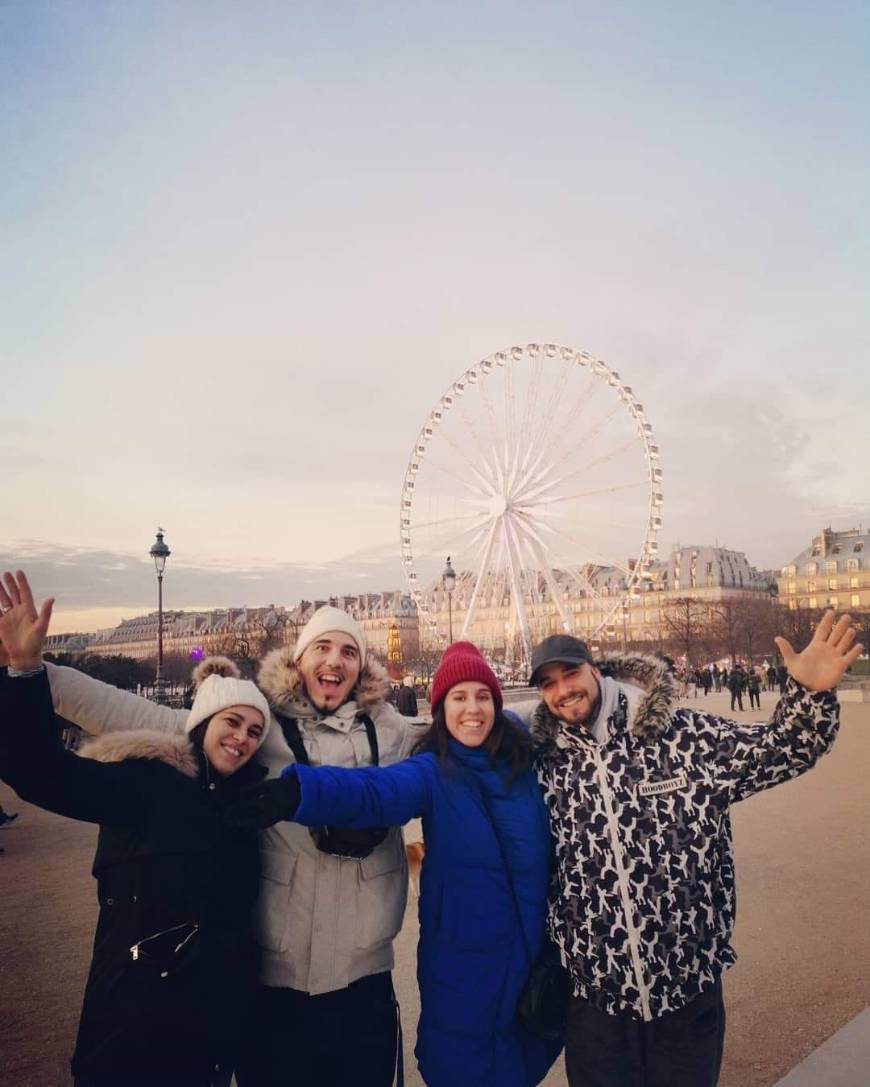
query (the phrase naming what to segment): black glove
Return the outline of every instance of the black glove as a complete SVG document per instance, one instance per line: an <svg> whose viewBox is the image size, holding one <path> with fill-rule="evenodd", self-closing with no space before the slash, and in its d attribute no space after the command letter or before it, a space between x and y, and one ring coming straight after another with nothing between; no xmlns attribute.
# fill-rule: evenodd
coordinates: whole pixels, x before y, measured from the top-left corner
<svg viewBox="0 0 870 1087"><path fill-rule="evenodd" d="M271 826L280 821L292 819L298 807L301 797L300 787L295 773L284 777L270 780L244 790L239 801L227 807L224 817L228 824L239 828L263 829Z"/></svg>

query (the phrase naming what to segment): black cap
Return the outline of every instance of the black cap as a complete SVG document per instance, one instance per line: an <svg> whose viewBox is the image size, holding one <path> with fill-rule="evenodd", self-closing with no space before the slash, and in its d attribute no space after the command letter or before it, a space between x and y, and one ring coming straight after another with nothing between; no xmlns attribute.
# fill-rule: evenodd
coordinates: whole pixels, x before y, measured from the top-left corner
<svg viewBox="0 0 870 1087"><path fill-rule="evenodd" d="M586 643L580 639L569 635L562 634L551 636L543 640L533 651L531 662L531 673L529 681L530 685L537 685L537 674L542 667L551 663L561 663L571 665L575 665L592 662L592 658Z"/></svg>

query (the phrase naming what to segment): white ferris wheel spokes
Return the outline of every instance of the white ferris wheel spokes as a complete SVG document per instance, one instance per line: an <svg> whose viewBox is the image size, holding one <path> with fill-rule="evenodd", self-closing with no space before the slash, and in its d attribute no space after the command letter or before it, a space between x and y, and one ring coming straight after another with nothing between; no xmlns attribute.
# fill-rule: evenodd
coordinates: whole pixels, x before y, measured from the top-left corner
<svg viewBox="0 0 870 1087"><path fill-rule="evenodd" d="M661 467L651 428L630 387L602 361L566 346L529 344L494 353L464 373L445 393L430 413L415 443L404 479L400 511L401 554L406 576L422 617L442 641L446 634L443 596L438 575L448 553L459 578L450 603L459 624L460 637L472 639L493 658L527 664L534 641L558 629L592 635L610 620L627 594L636 592L657 550L656 535L661 522Z"/></svg>

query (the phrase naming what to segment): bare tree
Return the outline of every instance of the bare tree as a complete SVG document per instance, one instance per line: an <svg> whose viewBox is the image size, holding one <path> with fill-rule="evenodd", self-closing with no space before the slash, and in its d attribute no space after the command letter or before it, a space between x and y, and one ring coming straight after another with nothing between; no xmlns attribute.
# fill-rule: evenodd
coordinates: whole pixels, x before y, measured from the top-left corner
<svg viewBox="0 0 870 1087"><path fill-rule="evenodd" d="M748 596L738 599L738 614L741 642L745 655L751 663L757 655L773 656L777 652L773 640L777 631L777 610L771 597Z"/></svg>
<svg viewBox="0 0 870 1087"><path fill-rule="evenodd" d="M800 649L807 645L823 612L818 609L812 609L800 607L793 609L781 606L776 608L775 617L776 632L786 638L795 648Z"/></svg>
<svg viewBox="0 0 870 1087"><path fill-rule="evenodd" d="M662 611L663 623L668 645L677 656L683 655L688 666L694 666L706 655L710 642L710 630L711 622L708 607L696 599L689 597L679 597L667 602Z"/></svg>
<svg viewBox="0 0 870 1087"><path fill-rule="evenodd" d="M715 656L726 654L733 663L739 655L741 631L739 601L733 597L728 597L719 601L714 607L710 635L716 646Z"/></svg>

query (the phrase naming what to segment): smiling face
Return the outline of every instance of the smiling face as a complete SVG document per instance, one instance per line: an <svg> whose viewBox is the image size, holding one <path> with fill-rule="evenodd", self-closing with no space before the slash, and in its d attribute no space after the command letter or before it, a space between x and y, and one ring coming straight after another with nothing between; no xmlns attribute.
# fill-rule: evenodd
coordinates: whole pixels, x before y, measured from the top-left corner
<svg viewBox="0 0 870 1087"><path fill-rule="evenodd" d="M248 762L258 748L264 732L265 724L262 712L250 706L237 705L220 710L210 718L202 743L203 753L212 767L220 776L229 776Z"/></svg>
<svg viewBox="0 0 870 1087"><path fill-rule="evenodd" d="M552 714L569 725L581 724L590 728L597 715L600 704L600 688L598 682L599 671L589 663L577 664L567 664L555 662L541 667L538 676L538 688L542 698Z"/></svg>
<svg viewBox="0 0 870 1087"><path fill-rule="evenodd" d="M484 743L492 730L495 718L495 705L491 691L486 685L474 680L460 683L450 688L443 700L443 707L446 727L451 736L466 747L477 747Z"/></svg>
<svg viewBox="0 0 870 1087"><path fill-rule="evenodd" d="M324 634L307 646L297 663L309 700L321 711L335 709L347 701L359 677L362 663L359 647L350 635L337 631L332 631Z"/></svg>

